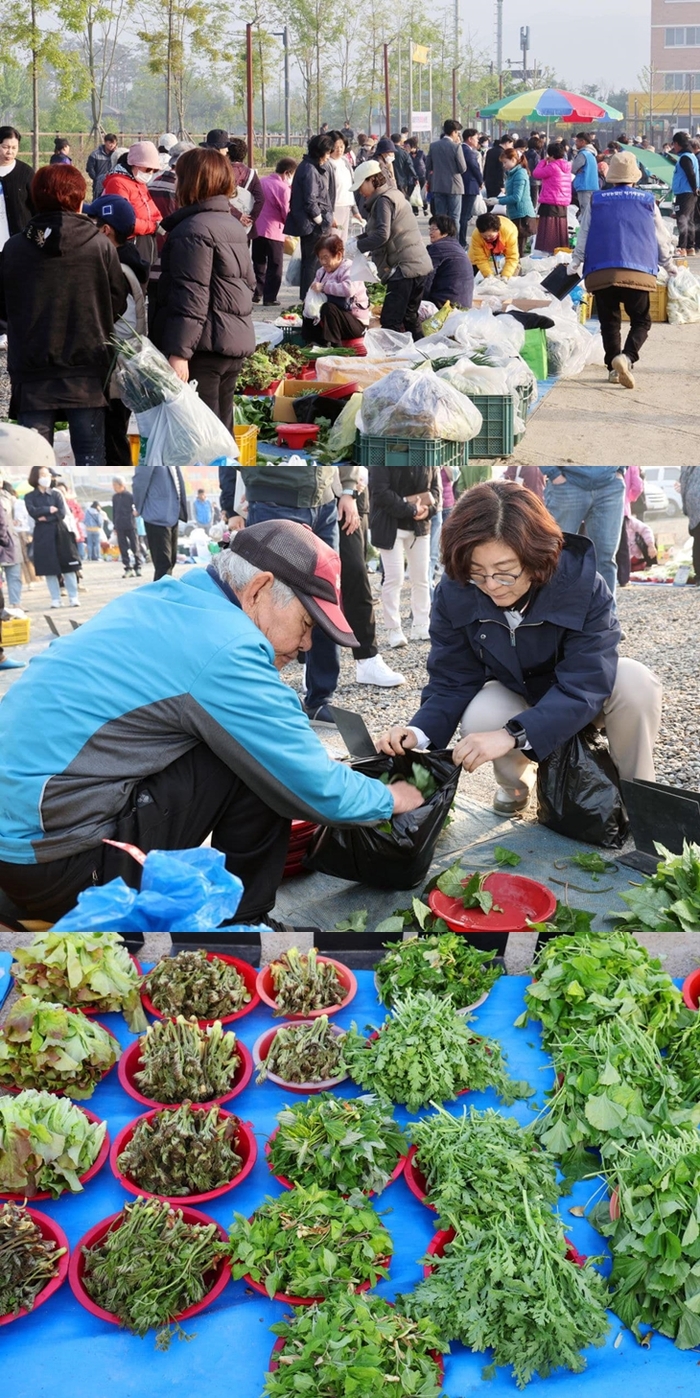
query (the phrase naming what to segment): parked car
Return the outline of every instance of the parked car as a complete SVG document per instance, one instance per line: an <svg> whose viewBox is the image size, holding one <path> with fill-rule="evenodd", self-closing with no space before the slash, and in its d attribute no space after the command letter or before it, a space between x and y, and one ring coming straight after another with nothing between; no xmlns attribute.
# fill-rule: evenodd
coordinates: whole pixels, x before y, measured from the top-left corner
<svg viewBox="0 0 700 1398"><path fill-rule="evenodd" d="M672 518L682 514L682 508L679 485L680 475L680 468L671 466L657 466L655 467L645 467L645 491L649 512L663 512ZM665 505L651 503L650 486L656 500L656 491L661 490L665 497Z"/></svg>

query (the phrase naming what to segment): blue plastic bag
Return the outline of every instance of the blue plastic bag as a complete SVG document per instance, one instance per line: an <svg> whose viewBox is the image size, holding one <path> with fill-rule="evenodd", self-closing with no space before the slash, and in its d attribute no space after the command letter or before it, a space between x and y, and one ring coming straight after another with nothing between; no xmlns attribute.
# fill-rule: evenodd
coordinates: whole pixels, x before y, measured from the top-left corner
<svg viewBox="0 0 700 1398"><path fill-rule="evenodd" d="M54 930L59 932L112 931L124 933L145 932L215 932L223 922L233 917L242 897L243 887L240 879L226 869L224 853L207 847L176 851L151 851L144 858L140 892L131 888L120 877L100 887L91 887L79 894L77 906L56 924ZM224 929L228 937L233 933L270 930L260 925L254 927L241 925Z"/></svg>

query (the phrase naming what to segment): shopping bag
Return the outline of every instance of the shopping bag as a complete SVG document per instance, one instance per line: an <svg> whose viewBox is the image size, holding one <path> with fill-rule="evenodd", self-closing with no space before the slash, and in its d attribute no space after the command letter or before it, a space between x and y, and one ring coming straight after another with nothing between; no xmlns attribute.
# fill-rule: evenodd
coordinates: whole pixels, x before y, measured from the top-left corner
<svg viewBox="0 0 700 1398"><path fill-rule="evenodd" d="M537 778L538 821L559 833L577 841L609 848L621 848L627 834L628 822L619 784L619 776L606 741L595 726L591 725L556 748L551 755L539 764Z"/></svg>
<svg viewBox="0 0 700 1398"><path fill-rule="evenodd" d="M283 254L290 256L297 254L299 246L299 242L298 238L286 234L283 241Z"/></svg>
<svg viewBox="0 0 700 1398"><path fill-rule="evenodd" d="M422 883L429 870L438 838L446 820L457 790L461 769L453 764L451 751L418 752L414 750L396 757L380 756L352 762L353 770L378 779L384 772L405 778L410 776L413 763L426 767L438 783L438 790L423 806L376 826L322 827L304 862L305 867L335 877L364 883L371 887L386 889L409 889Z"/></svg>
<svg viewBox="0 0 700 1398"><path fill-rule="evenodd" d="M302 261L300 253L291 257L285 276L285 284L295 287L300 287Z"/></svg>
<svg viewBox="0 0 700 1398"><path fill-rule="evenodd" d="M484 197L480 192L475 199L472 210L472 217L475 218L489 211Z"/></svg>
<svg viewBox="0 0 700 1398"><path fill-rule="evenodd" d="M320 314L323 306L327 301L326 295L311 288L307 293L304 301L303 312L303 318L311 320L316 323L320 321Z"/></svg>

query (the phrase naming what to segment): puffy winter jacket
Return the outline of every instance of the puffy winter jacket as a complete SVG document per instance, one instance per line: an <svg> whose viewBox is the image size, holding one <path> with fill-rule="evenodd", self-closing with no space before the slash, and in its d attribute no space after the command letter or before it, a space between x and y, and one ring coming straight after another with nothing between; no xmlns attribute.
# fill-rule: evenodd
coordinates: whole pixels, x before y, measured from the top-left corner
<svg viewBox="0 0 700 1398"><path fill-rule="evenodd" d="M530 178L529 173L522 165L517 165L505 174L505 196L504 201L506 205L508 218L511 220L529 217L534 217L535 213L530 191Z"/></svg>
<svg viewBox="0 0 700 1398"><path fill-rule="evenodd" d="M149 192L148 186L137 180L127 165L120 162L105 178L102 188L104 194L118 195L128 200L134 209L136 218L134 235L154 234L161 221L161 214Z"/></svg>
<svg viewBox="0 0 700 1398"><path fill-rule="evenodd" d="M532 173L532 178L541 181L540 204L549 204L568 207L571 201L572 183L571 169L567 160L546 158L541 160Z"/></svg>
<svg viewBox="0 0 700 1398"><path fill-rule="evenodd" d="M284 224L290 209L291 187L289 182L277 173L262 177L261 184L263 199L263 204L255 225L255 236L268 238L280 242L284 241Z"/></svg>
<svg viewBox="0 0 700 1398"><path fill-rule="evenodd" d="M484 277L499 276L503 279L508 279L514 275L519 265L518 230L512 222L500 214L500 243L504 249L505 263L499 272L495 259L493 246L486 242L479 231L475 228L469 246L468 255L471 262Z"/></svg>
<svg viewBox="0 0 700 1398"><path fill-rule="evenodd" d="M330 230L333 220L333 208L329 187L329 173L325 164L321 166L307 153L298 166L294 174L291 190L290 208L284 226L284 232L296 236L308 236L315 232L320 236ZM315 221L320 215L320 222Z"/></svg>
<svg viewBox="0 0 700 1398"><path fill-rule="evenodd" d="M163 221L168 235L162 254L162 271L157 290L157 305L152 327L152 338L166 356L174 355L188 360L197 349L238 358L252 353L255 347L255 336L252 323L252 295L255 285L246 232L242 225L230 216L228 199L222 195L178 209Z"/></svg>
<svg viewBox="0 0 700 1398"><path fill-rule="evenodd" d="M474 279L472 265L466 253L456 238L444 237L429 244L427 248L428 255L433 265L432 271L425 280L424 297L440 307L448 300L453 306L469 309L472 304Z"/></svg>
<svg viewBox="0 0 700 1398"><path fill-rule="evenodd" d="M525 729L535 760L542 761L558 746L594 720L614 688L621 634L611 593L596 569L594 545L586 537L564 534L564 546L553 579L537 591L519 626L512 632L495 600L470 584L463 585L443 576L435 594L431 618L431 647L428 659L429 682L422 694L421 708L410 722L426 734L434 748L447 747L468 704L489 680L496 680L533 706L514 716Z"/></svg>
<svg viewBox="0 0 700 1398"><path fill-rule="evenodd" d="M398 529L411 530L418 538L430 533L430 522L438 507L440 496L439 474L437 467L369 467L370 514L369 519L372 541L376 548L393 549ZM428 490L434 498L427 518L416 520L415 515L415 505L406 503L405 496L419 494Z"/></svg>
<svg viewBox="0 0 700 1398"><path fill-rule="evenodd" d="M404 278L409 279L428 276L432 270L432 264L421 236L412 208L400 190L381 187L366 201L367 223L365 231L357 240L358 250L372 254L382 282L387 282L394 271Z"/></svg>

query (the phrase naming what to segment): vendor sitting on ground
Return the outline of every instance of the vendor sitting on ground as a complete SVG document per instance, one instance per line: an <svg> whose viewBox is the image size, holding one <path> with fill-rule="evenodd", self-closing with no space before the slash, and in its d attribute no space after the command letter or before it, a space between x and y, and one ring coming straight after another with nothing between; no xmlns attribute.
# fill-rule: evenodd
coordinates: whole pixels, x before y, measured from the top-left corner
<svg viewBox="0 0 700 1398"><path fill-rule="evenodd" d="M472 305L474 276L471 262L458 240L458 232L456 222L448 215L434 215L429 221L429 244L427 250L433 265L433 271L426 277L423 294L425 299L431 301L439 310L447 301L455 308L470 309Z"/></svg>
<svg viewBox="0 0 700 1398"><path fill-rule="evenodd" d="M476 272L480 272L484 278L499 277L504 280L509 280L517 272L519 261L518 228L511 220L501 215L486 213L477 217L468 252L468 256Z"/></svg>
<svg viewBox="0 0 700 1398"><path fill-rule="evenodd" d="M274 520L240 530L207 569L193 568L182 578L166 577L112 601L86 625L37 656L0 703L0 888L27 916L53 922L74 906L80 891L120 876L138 888L141 866L104 840L124 841L145 851L196 847L211 833L211 846L225 853L227 868L243 880L244 894L236 920L263 923L274 904L285 863L292 817L342 825L378 823L423 804L420 794L404 781L387 786L329 758L291 689L277 673L309 647L317 625L339 645L357 645L341 609L339 556L301 523Z"/></svg>
<svg viewBox="0 0 700 1398"><path fill-rule="evenodd" d="M370 314L366 282L362 280L351 280L352 259L345 257L345 247L339 235L330 234L320 237L314 248L320 266L310 290L324 294L327 300L320 310L320 320L304 316L301 333L307 343L325 346L339 346L345 341L362 338L369 324Z"/></svg>
<svg viewBox="0 0 700 1398"><path fill-rule="evenodd" d="M493 809L508 815L527 806L538 763L590 723L604 724L612 757L622 778L655 781L653 750L661 719L661 688L657 677L638 661L617 655L621 634L612 594L596 570L595 551L589 538L563 533L535 494L512 482L494 481L474 486L460 497L441 533L445 572L435 593L430 628L429 678L419 709L408 725L394 725L379 741L380 752L400 753L406 749L446 748L458 727L462 736L453 748L453 761L471 772L492 761L497 785Z"/></svg>

